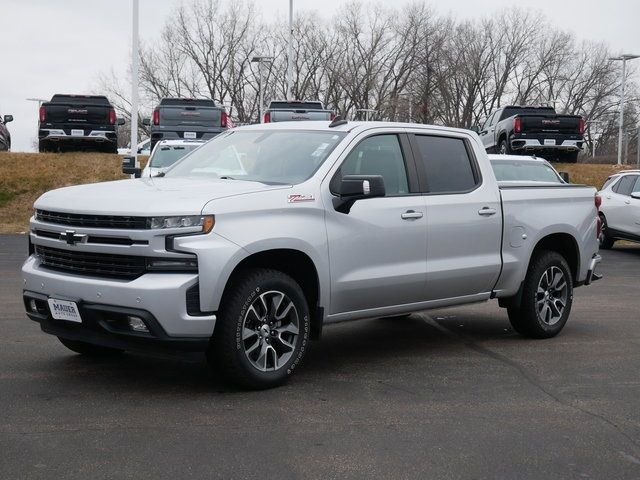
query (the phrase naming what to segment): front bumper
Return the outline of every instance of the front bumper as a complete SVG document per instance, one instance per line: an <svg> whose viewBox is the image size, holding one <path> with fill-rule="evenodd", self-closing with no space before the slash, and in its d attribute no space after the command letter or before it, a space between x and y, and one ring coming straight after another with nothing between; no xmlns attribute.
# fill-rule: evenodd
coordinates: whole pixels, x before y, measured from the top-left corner
<svg viewBox="0 0 640 480"><path fill-rule="evenodd" d="M187 311L187 291L198 283L198 275L194 273L148 273L132 280L125 280L83 276L50 270L40 265L38 258L31 255L22 267L25 295L38 295L77 302L82 309L86 305L118 306L116 308L132 309L147 312L154 320L167 337L201 337L207 339L213 334L216 318L215 314L189 315Z"/></svg>
<svg viewBox="0 0 640 480"><path fill-rule="evenodd" d="M81 324L52 318L47 302L48 296L34 292L24 291L23 298L28 317L40 324L42 330L47 333L64 338L112 348L133 351L171 353L177 351L205 351L208 344L208 337L177 337L169 336L152 314L146 310L99 304L94 304L79 300L77 304L82 320ZM131 316L143 321L149 332L132 331L128 326L127 321Z"/></svg>

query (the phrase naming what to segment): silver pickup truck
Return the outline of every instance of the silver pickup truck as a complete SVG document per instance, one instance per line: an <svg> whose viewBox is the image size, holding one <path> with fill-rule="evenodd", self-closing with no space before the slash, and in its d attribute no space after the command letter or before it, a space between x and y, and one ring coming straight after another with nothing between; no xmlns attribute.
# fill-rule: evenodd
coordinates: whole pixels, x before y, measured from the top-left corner
<svg viewBox="0 0 640 480"><path fill-rule="evenodd" d="M516 182L499 188L479 136L467 130L410 124L340 121L254 125L227 131L175 163L163 176L68 187L43 194L36 202L29 235L30 255L23 266L25 307L29 317L73 351L91 355L119 353L126 350L204 350L211 365L235 383L248 388L267 388L283 383L298 367L313 338L319 338L323 328L333 323L370 317L397 316L421 310L498 299L516 331L528 337L547 338L560 333L570 314L574 288L597 280L599 222L595 188L577 185Z"/></svg>
<svg viewBox="0 0 640 480"><path fill-rule="evenodd" d="M263 123L287 122L296 121L329 121L334 119L335 115L333 111L325 109L321 102L317 101L271 101L263 117Z"/></svg>

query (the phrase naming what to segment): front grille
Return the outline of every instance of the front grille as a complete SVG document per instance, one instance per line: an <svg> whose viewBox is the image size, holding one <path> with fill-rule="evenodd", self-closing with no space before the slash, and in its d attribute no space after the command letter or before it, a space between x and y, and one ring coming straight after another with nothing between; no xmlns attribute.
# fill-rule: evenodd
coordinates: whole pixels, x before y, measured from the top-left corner
<svg viewBox="0 0 640 480"><path fill-rule="evenodd" d="M36 219L40 221L59 225L94 228L121 229L130 229L139 230L148 229L149 227L146 217L124 216L96 215L80 214L56 212L38 209L36 212Z"/></svg>
<svg viewBox="0 0 640 480"><path fill-rule="evenodd" d="M109 237L89 235L86 243L90 244L93 243L97 244L120 245L125 245L129 246L136 245L148 245L148 240L134 240L129 238L119 237ZM54 239L58 240L62 232L55 232L37 229L32 231L36 236L46 238Z"/></svg>
<svg viewBox="0 0 640 480"><path fill-rule="evenodd" d="M44 266L51 269L86 275L128 279L132 279L140 276L146 272L146 258L139 256L94 253L71 251L36 245L35 251Z"/></svg>

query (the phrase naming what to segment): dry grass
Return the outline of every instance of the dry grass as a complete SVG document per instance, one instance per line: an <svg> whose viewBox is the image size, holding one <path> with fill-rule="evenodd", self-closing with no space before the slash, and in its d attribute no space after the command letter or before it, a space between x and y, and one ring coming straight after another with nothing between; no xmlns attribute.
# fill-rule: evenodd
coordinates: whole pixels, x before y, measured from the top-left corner
<svg viewBox="0 0 640 480"><path fill-rule="evenodd" d="M63 154L45 153L12 153L0 152L0 233L14 233L26 230L34 201L43 193L49 190L72 185L122 179L127 177L121 173L122 156L113 154L91 153L67 153Z"/></svg>
<svg viewBox="0 0 640 480"><path fill-rule="evenodd" d="M6 153L0 152L0 233L10 233L21 232L26 230L34 201L45 191L66 186L127 178L121 172L121 157L117 155L96 153L78 153L52 154ZM620 170L616 165L596 164L555 164L557 170L569 172L572 183L584 183L599 188L610 174ZM147 159L142 159L143 166Z"/></svg>

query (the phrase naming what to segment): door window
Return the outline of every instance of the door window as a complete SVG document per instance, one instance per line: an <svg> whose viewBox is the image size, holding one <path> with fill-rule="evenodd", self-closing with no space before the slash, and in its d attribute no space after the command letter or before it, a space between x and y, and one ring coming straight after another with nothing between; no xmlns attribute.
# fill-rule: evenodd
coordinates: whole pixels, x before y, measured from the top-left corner
<svg viewBox="0 0 640 480"><path fill-rule="evenodd" d="M419 158L423 163L426 172L428 193L460 193L472 190L479 184L479 176L476 172L475 165L469 154L464 140L459 138L436 136L416 135L415 139L419 149Z"/></svg>
<svg viewBox="0 0 640 480"><path fill-rule="evenodd" d="M495 115L495 111L493 114L488 117L488 118L484 123L482 127L483 132L484 131L488 130L491 125L492 125L492 121Z"/></svg>
<svg viewBox="0 0 640 480"><path fill-rule="evenodd" d="M621 195L629 196L632 190L632 188L638 177L634 175L628 175L623 177L622 177L620 181L612 188L615 192Z"/></svg>
<svg viewBox="0 0 640 480"><path fill-rule="evenodd" d="M389 134L387 135L377 135L366 139L361 142L350 152L334 178L339 179L347 175L382 175L387 196L405 195L409 193L407 174L402 150L397 135ZM337 191L335 183L332 187L332 191Z"/></svg>
<svg viewBox="0 0 640 480"><path fill-rule="evenodd" d="M640 176L636 176L636 180L634 185L631 191L631 193L640 193Z"/></svg>

